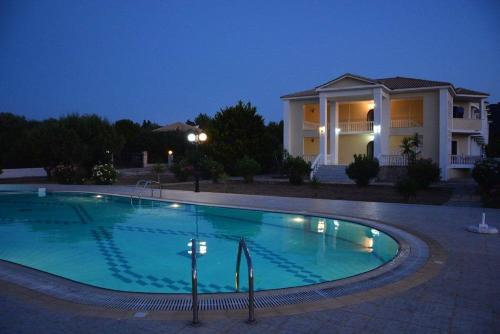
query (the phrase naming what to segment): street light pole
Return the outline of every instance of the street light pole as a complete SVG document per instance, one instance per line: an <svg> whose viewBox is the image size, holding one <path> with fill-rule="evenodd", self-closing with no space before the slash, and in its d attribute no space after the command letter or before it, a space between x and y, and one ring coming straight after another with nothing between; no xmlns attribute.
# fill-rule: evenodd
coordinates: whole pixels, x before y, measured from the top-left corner
<svg viewBox="0 0 500 334"><path fill-rule="evenodd" d="M198 145L198 141L196 141L195 144L196 155L196 159L194 171L195 175L195 192L200 192L199 187L199 162Z"/></svg>
<svg viewBox="0 0 500 334"><path fill-rule="evenodd" d="M199 153L198 145L206 141L208 137L207 136L204 132L201 132L197 134L193 133L190 133L187 138L189 142L191 142L195 144L196 155L196 159L194 167L195 181L195 192L199 192L199 167L198 169L199 162L199 158L198 151Z"/></svg>

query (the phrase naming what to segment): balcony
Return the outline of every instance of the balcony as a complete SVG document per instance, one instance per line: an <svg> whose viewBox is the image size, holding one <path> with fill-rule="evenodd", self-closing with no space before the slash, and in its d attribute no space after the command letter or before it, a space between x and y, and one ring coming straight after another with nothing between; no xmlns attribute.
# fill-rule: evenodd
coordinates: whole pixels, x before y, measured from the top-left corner
<svg viewBox="0 0 500 334"><path fill-rule="evenodd" d="M466 118L452 118L451 124L453 130L457 130L467 132L480 132L482 129L482 119Z"/></svg>
<svg viewBox="0 0 500 334"><path fill-rule="evenodd" d="M450 155L450 167L455 168L472 168L476 162L482 159L482 157L480 156L464 155Z"/></svg>
<svg viewBox="0 0 500 334"><path fill-rule="evenodd" d="M339 122L339 126L341 133L356 133L373 132L373 122L371 121L362 121L358 122Z"/></svg>
<svg viewBox="0 0 500 334"><path fill-rule="evenodd" d="M410 128L421 127L423 126L422 123L416 120L412 119L391 119L390 123L390 127L393 128Z"/></svg>

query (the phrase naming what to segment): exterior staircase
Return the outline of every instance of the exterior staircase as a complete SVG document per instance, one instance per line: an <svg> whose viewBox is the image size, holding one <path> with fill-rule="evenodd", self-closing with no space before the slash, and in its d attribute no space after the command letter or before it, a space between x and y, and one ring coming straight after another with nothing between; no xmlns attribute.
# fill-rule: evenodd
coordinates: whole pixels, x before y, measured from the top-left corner
<svg viewBox="0 0 500 334"><path fill-rule="evenodd" d="M345 168L348 166L340 165L318 165L313 175L321 182L332 183L354 183L350 180L345 172Z"/></svg>

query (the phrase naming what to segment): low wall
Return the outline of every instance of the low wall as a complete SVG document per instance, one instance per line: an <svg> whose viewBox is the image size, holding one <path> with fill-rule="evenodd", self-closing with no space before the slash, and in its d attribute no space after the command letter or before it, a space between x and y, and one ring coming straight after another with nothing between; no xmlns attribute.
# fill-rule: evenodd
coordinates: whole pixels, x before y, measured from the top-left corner
<svg viewBox="0 0 500 334"><path fill-rule="evenodd" d="M0 175L0 179L26 178L31 177L47 177L47 175L46 171L42 168L20 168L16 169L3 169L2 175L1 173Z"/></svg>

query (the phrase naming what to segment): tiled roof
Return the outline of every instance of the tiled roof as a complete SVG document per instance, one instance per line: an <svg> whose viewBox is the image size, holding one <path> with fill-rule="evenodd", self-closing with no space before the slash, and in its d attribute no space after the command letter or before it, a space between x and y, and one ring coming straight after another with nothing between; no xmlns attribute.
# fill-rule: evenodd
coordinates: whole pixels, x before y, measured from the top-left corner
<svg viewBox="0 0 500 334"><path fill-rule="evenodd" d="M444 82L428 80L419 79L403 77L394 77L390 78L376 79L376 81L384 85L390 89L401 89L422 88L443 86L452 86L452 84L448 82Z"/></svg>
<svg viewBox="0 0 500 334"><path fill-rule="evenodd" d="M457 87L459 88L455 88L456 93L460 95L476 95L489 96L489 94L487 93L471 90L464 88Z"/></svg>
<svg viewBox="0 0 500 334"><path fill-rule="evenodd" d="M313 96L317 96L320 94L316 91L315 87L314 89L307 90L293 93L282 96L281 97L281 98L300 97Z"/></svg>
<svg viewBox="0 0 500 334"><path fill-rule="evenodd" d="M321 87L344 77L349 77L358 78L367 81L384 85L391 90L422 88L427 88L447 86L453 87L453 84L446 82L429 80L403 77L394 77L378 79L372 79L348 73L345 74L322 85L312 89L289 94L282 96L282 98L291 98L298 97L315 96L319 95L316 88ZM456 88L455 90L457 94L472 95L481 95L488 96L489 94L462 88Z"/></svg>

